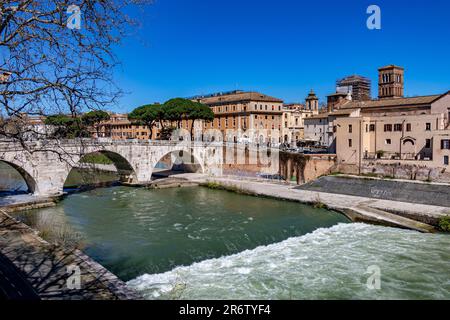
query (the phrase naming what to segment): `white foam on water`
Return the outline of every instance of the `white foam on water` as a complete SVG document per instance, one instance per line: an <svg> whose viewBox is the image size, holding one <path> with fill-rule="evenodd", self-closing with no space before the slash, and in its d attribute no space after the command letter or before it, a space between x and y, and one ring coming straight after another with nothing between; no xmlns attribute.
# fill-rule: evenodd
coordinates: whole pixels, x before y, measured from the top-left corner
<svg viewBox="0 0 450 320"><path fill-rule="evenodd" d="M390 299L426 298L431 299L450 299L450 236L423 234L404 230L360 224L340 224L331 228L317 230L310 234L225 257L203 261L189 266L178 267L166 273L150 275L146 274L128 282L129 286L137 290L147 299ZM377 265L381 270L381 290L370 290L367 286L367 267Z"/></svg>

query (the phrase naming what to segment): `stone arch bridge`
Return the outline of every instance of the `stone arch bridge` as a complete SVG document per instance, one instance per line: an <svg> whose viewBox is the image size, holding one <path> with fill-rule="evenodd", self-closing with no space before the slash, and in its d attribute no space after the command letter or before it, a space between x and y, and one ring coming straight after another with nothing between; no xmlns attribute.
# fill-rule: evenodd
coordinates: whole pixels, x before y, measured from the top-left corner
<svg viewBox="0 0 450 320"><path fill-rule="evenodd" d="M30 191L35 195L42 196L54 196L62 194L64 184L70 172L79 162L86 155L99 152L105 154L115 165L122 182L133 184L146 184L151 181L154 168L160 160L169 154L174 154L178 157L198 164L202 173L213 175L220 175L222 171L222 144L185 141L123 141L78 139L76 140L27 142L25 146L15 142L0 141L0 161L6 162L17 170L22 176L26 182Z"/></svg>

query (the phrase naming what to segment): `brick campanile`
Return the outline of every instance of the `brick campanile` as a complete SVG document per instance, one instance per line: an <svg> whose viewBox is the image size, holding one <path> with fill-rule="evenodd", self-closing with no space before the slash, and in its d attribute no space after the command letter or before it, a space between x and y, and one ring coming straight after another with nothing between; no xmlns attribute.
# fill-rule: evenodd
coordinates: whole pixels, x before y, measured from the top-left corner
<svg viewBox="0 0 450 320"><path fill-rule="evenodd" d="M404 97L404 68L397 66L393 65L389 65L381 68L379 68L379 94L378 92L379 99L385 99L400 98Z"/></svg>

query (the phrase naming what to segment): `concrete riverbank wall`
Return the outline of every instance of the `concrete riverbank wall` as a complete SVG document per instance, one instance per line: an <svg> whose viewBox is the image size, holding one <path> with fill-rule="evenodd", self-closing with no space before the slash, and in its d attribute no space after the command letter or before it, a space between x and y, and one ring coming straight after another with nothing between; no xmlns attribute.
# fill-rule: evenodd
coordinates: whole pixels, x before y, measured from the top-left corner
<svg viewBox="0 0 450 320"><path fill-rule="evenodd" d="M286 181L294 181L298 184L303 184L314 180L323 175L330 174L334 168L336 160L336 155L333 154L313 155L281 152L280 155L280 173Z"/></svg>
<svg viewBox="0 0 450 320"><path fill-rule="evenodd" d="M339 175L340 176L326 176L299 187L297 189L330 193L334 193L357 196L378 199L384 199L412 203L433 205L450 207L450 184L436 184L395 180L385 180L373 178Z"/></svg>

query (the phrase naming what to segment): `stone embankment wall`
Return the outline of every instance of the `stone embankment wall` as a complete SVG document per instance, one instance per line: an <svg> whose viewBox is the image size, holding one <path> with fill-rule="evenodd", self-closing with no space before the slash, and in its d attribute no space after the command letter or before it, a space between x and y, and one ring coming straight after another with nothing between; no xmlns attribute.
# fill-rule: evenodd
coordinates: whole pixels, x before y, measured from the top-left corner
<svg viewBox="0 0 450 320"><path fill-rule="evenodd" d="M13 283L20 279L16 284L27 283L27 289L33 297L37 295L40 299L51 300L136 300L141 298L137 293L128 288L126 284L102 266L80 251L75 249L66 249L49 243L40 238L36 232L26 225L14 219L5 212L0 209L0 255L3 259L7 259L14 266L15 274L9 281ZM25 295L24 299L29 298Z"/></svg>
<svg viewBox="0 0 450 320"><path fill-rule="evenodd" d="M422 162L413 161L413 162L406 164L393 161L386 162L368 161L364 161L361 166L361 168L357 165L341 164L337 164L333 171L346 174L356 174L371 175L383 178L401 179L434 182L450 183L450 171L445 168L432 168L427 166Z"/></svg>
<svg viewBox="0 0 450 320"><path fill-rule="evenodd" d="M268 149L263 147L259 148L253 146L249 147L242 145L235 145L231 147L227 146L223 148L223 158L222 171L224 175L231 175L251 177L255 177L259 174L275 175L279 175L280 152L276 149Z"/></svg>
<svg viewBox="0 0 450 320"><path fill-rule="evenodd" d="M288 181L294 181L298 184L303 184L314 180L321 176L330 174L334 170L336 159L336 155L332 154L314 155L310 155L282 152L280 155L280 174Z"/></svg>
<svg viewBox="0 0 450 320"><path fill-rule="evenodd" d="M445 207L450 207L450 185L446 184L439 184L420 182L411 182L400 180L387 180L375 178L355 177L340 175L338 176L326 176L304 185L296 188L304 190L348 195L376 199L390 200L411 203L431 205Z"/></svg>
<svg viewBox="0 0 450 320"><path fill-rule="evenodd" d="M224 156L223 173L226 175L232 175L254 177L260 174L274 175L283 177L284 180L301 184L312 181L323 175L331 174L335 165L336 155L332 154L314 155L309 155L285 152L276 150L269 155L260 153L266 151L257 152L253 151L241 153L241 156L244 155L244 160L239 158L236 149L234 155L230 157L226 152L230 150L224 150ZM241 161L230 162L229 159L238 159ZM265 158L261 161L261 157Z"/></svg>

